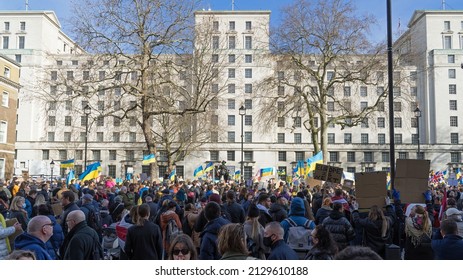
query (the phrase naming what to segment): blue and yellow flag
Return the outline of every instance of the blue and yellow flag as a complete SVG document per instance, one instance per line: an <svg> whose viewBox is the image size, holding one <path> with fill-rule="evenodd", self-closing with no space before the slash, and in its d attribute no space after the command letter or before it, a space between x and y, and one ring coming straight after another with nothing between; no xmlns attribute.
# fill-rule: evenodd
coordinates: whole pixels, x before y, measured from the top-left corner
<svg viewBox="0 0 463 280"><path fill-rule="evenodd" d="M214 167L213 162L209 162L208 164L207 162L206 168L205 166L204 172L208 172L214 169Z"/></svg>
<svg viewBox="0 0 463 280"><path fill-rule="evenodd" d="M174 181L175 179L176 173L176 169L175 169L173 170L172 170L169 176L169 179L170 181Z"/></svg>
<svg viewBox="0 0 463 280"><path fill-rule="evenodd" d="M307 170L304 165L304 161L298 161L297 164L297 175L300 177L305 177L306 175L306 170Z"/></svg>
<svg viewBox="0 0 463 280"><path fill-rule="evenodd" d="M193 175L195 178L198 177L202 176L204 173L204 171L202 165L199 166L199 167L194 170L194 174Z"/></svg>
<svg viewBox="0 0 463 280"><path fill-rule="evenodd" d="M148 154L150 155L143 156L142 166L143 165L149 165L151 163L156 162L155 155L153 154Z"/></svg>
<svg viewBox="0 0 463 280"><path fill-rule="evenodd" d="M240 180L241 175L241 171L240 170L236 170L234 174L234 179L236 180Z"/></svg>
<svg viewBox="0 0 463 280"><path fill-rule="evenodd" d="M87 166L86 170L79 176L79 180L83 181L88 180L94 179L98 177L101 170L101 166L100 162L96 162L92 164Z"/></svg>
<svg viewBox="0 0 463 280"><path fill-rule="evenodd" d="M66 179L66 184L68 187L71 183L71 180L75 179L75 173L73 169L71 169L68 173Z"/></svg>
<svg viewBox="0 0 463 280"><path fill-rule="evenodd" d="M74 161L75 163L74 159L68 159L70 160L62 161L60 164L60 168L70 168L74 167Z"/></svg>
<svg viewBox="0 0 463 280"><path fill-rule="evenodd" d="M263 168L260 170L261 176L259 177L272 176L274 175L274 168L272 167L265 167L267 168Z"/></svg>
<svg viewBox="0 0 463 280"><path fill-rule="evenodd" d="M306 170L307 174L315 170L316 164L323 164L323 155L322 150L315 155L314 156L307 159L307 168Z"/></svg>

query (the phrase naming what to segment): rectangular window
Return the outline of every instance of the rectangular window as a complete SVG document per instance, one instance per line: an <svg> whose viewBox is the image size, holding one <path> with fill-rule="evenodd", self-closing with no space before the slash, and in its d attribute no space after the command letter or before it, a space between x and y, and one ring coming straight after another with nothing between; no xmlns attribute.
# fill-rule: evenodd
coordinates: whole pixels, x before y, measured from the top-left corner
<svg viewBox="0 0 463 280"><path fill-rule="evenodd" d="M80 132L79 136L79 140L80 142L84 142L86 137L87 136L85 132Z"/></svg>
<svg viewBox="0 0 463 280"><path fill-rule="evenodd" d="M72 124L72 117L70 116L65 116L65 126L71 126Z"/></svg>
<svg viewBox="0 0 463 280"><path fill-rule="evenodd" d="M53 132L48 132L47 134L47 138L49 142L54 142L55 140L55 133ZM1 127L0 128L0 142L2 142L1 139ZM0 127L1 125L1 123L0 121Z"/></svg>
<svg viewBox="0 0 463 280"><path fill-rule="evenodd" d="M130 132L129 135L129 142L134 143L137 141L136 138L136 132Z"/></svg>
<svg viewBox="0 0 463 280"><path fill-rule="evenodd" d="M304 161L305 159L305 152L301 151L296 151L295 154L295 160L298 161Z"/></svg>
<svg viewBox="0 0 463 280"><path fill-rule="evenodd" d="M378 117L377 120L377 124L378 128L385 128L385 118L383 117Z"/></svg>
<svg viewBox="0 0 463 280"><path fill-rule="evenodd" d="M457 133L450 133L450 136L451 144L459 144L459 134Z"/></svg>
<svg viewBox="0 0 463 280"><path fill-rule="evenodd" d="M6 143L7 139L7 136L8 126L6 121L0 121L0 143Z"/></svg>
<svg viewBox="0 0 463 280"><path fill-rule="evenodd" d="M444 31L449 31L451 30L450 26L451 28L450 21L444 21Z"/></svg>
<svg viewBox="0 0 463 280"><path fill-rule="evenodd" d="M250 162L254 161L253 156L253 151L244 151L243 153L244 157L244 161L246 162Z"/></svg>
<svg viewBox="0 0 463 280"><path fill-rule="evenodd" d="M418 93L417 88L418 87L410 87L410 95L413 96L417 96L417 91Z"/></svg>
<svg viewBox="0 0 463 280"><path fill-rule="evenodd" d="M461 159L461 153L459 152L451 152L450 154L451 158L451 162L456 163L460 163Z"/></svg>
<svg viewBox="0 0 463 280"><path fill-rule="evenodd" d="M401 96L401 88L399 87L393 87L393 96Z"/></svg>
<svg viewBox="0 0 463 280"><path fill-rule="evenodd" d="M393 102L393 110L396 112L401 112L402 110L401 102Z"/></svg>
<svg viewBox="0 0 463 280"><path fill-rule="evenodd" d="M19 63L23 62L22 61L22 55L20 54L16 54L15 57L15 61Z"/></svg>
<svg viewBox="0 0 463 280"><path fill-rule="evenodd" d="M252 84L245 84L245 93L249 94L252 93L253 89L252 91L253 88Z"/></svg>
<svg viewBox="0 0 463 280"><path fill-rule="evenodd" d="M408 159L408 153L406 152L398 152L398 158L401 159Z"/></svg>
<svg viewBox="0 0 463 280"><path fill-rule="evenodd" d="M456 116L450 116L450 126L453 127L458 127L458 117Z"/></svg>
<svg viewBox="0 0 463 280"><path fill-rule="evenodd" d="M103 132L97 132L97 142L103 142L104 140L104 136Z"/></svg>
<svg viewBox="0 0 463 280"><path fill-rule="evenodd" d="M236 37L234 36L229 36L228 45L230 50L231 49L235 49L236 45Z"/></svg>
<svg viewBox="0 0 463 280"><path fill-rule="evenodd" d="M368 106L368 102L360 102L360 108L361 110L365 110Z"/></svg>
<svg viewBox="0 0 463 280"><path fill-rule="evenodd" d="M218 161L219 159L219 151L210 151L210 161Z"/></svg>
<svg viewBox="0 0 463 280"><path fill-rule="evenodd" d="M378 144L386 144L386 134L381 133L379 134L378 135Z"/></svg>
<svg viewBox="0 0 463 280"><path fill-rule="evenodd" d="M117 155L116 150L110 150L108 151L109 153L109 160L115 160L117 159Z"/></svg>
<svg viewBox="0 0 463 280"><path fill-rule="evenodd" d="M278 151L278 161L285 161L287 160L287 156L285 155L287 155L286 151Z"/></svg>
<svg viewBox="0 0 463 280"><path fill-rule="evenodd" d="M361 86L360 89L360 96L363 97L367 97L368 93L367 91L367 87L365 86Z"/></svg>
<svg viewBox="0 0 463 280"><path fill-rule="evenodd" d="M368 119L366 118L364 118L361 123L361 128L368 128L369 126Z"/></svg>
<svg viewBox="0 0 463 280"><path fill-rule="evenodd" d="M283 117L278 117L277 120L277 127L285 127L285 118Z"/></svg>
<svg viewBox="0 0 463 280"><path fill-rule="evenodd" d="M339 162L339 152L335 151L333 152L329 152L329 161L332 162Z"/></svg>
<svg viewBox="0 0 463 280"><path fill-rule="evenodd" d="M252 29L252 22L250 21L246 21L245 24L245 29L248 31Z"/></svg>
<svg viewBox="0 0 463 280"><path fill-rule="evenodd" d="M235 132L233 131L229 131L227 134L227 139L229 143L234 143L235 141Z"/></svg>
<svg viewBox="0 0 463 280"><path fill-rule="evenodd" d="M394 140L395 144L402 144L402 134L395 134L394 136Z"/></svg>
<svg viewBox="0 0 463 280"><path fill-rule="evenodd" d="M250 54L246 54L245 57L245 63L252 63L253 59L252 60L252 55Z"/></svg>
<svg viewBox="0 0 463 280"><path fill-rule="evenodd" d="M230 31L234 31L235 29L235 21L229 21L229 29Z"/></svg>
<svg viewBox="0 0 463 280"><path fill-rule="evenodd" d="M42 160L49 160L49 156L50 152L49 150L42 150Z"/></svg>
<svg viewBox="0 0 463 280"><path fill-rule="evenodd" d="M211 61L213 63L218 63L219 61L219 55L217 54L212 54Z"/></svg>
<svg viewBox="0 0 463 280"><path fill-rule="evenodd" d="M59 152L59 159L62 160L67 160L67 150L61 150L57 151Z"/></svg>
<svg viewBox="0 0 463 280"><path fill-rule="evenodd" d="M98 116L97 119L97 126L104 126L104 116Z"/></svg>
<svg viewBox="0 0 463 280"><path fill-rule="evenodd" d="M245 101L244 105L246 110L251 110L253 108L253 104L252 99L245 99Z"/></svg>
<svg viewBox="0 0 463 280"><path fill-rule="evenodd" d="M252 143L252 132L244 132L244 142L247 143Z"/></svg>
<svg viewBox="0 0 463 280"><path fill-rule="evenodd" d="M252 124L252 115L245 115L244 120L244 124L247 126L251 126Z"/></svg>
<svg viewBox="0 0 463 280"><path fill-rule="evenodd" d="M365 133L362 133L361 136L361 144L368 144L369 142L369 135Z"/></svg>
<svg viewBox="0 0 463 280"><path fill-rule="evenodd" d="M228 84L228 93L235 93L235 84Z"/></svg>
<svg viewBox="0 0 463 280"><path fill-rule="evenodd" d="M449 94L456 94L456 84L449 84Z"/></svg>
<svg viewBox="0 0 463 280"><path fill-rule="evenodd" d="M228 126L234 126L235 124L235 115L228 115Z"/></svg>
<svg viewBox="0 0 463 280"><path fill-rule="evenodd" d="M252 37L250 36L245 36L245 49L252 49Z"/></svg>
<svg viewBox="0 0 463 280"><path fill-rule="evenodd" d="M25 49L25 36L18 36L18 48L21 49Z"/></svg>
<svg viewBox="0 0 463 280"><path fill-rule="evenodd" d="M74 78L73 71L68 71L67 70L66 75L67 80L74 80Z"/></svg>
<svg viewBox="0 0 463 280"><path fill-rule="evenodd" d="M10 22L4 22L4 31L9 31L10 29Z"/></svg>
<svg viewBox="0 0 463 280"><path fill-rule="evenodd" d="M417 145L418 143L418 134L414 134L410 135L412 136L412 144Z"/></svg>
<svg viewBox="0 0 463 280"><path fill-rule="evenodd" d="M335 112L334 103L333 101L329 101L328 103L327 101L327 111L333 112L334 110Z"/></svg>
<svg viewBox="0 0 463 280"><path fill-rule="evenodd" d="M235 109L235 99L228 99L228 109Z"/></svg>
<svg viewBox="0 0 463 280"><path fill-rule="evenodd" d="M356 173L356 167L347 167L347 172L354 173Z"/></svg>
<svg viewBox="0 0 463 280"><path fill-rule="evenodd" d="M452 36L444 36L443 41L444 39L444 49L452 49Z"/></svg>
<svg viewBox="0 0 463 280"><path fill-rule="evenodd" d="M382 162L390 162L390 156L389 158L390 153L388 152L382 152Z"/></svg>
<svg viewBox="0 0 463 280"><path fill-rule="evenodd" d="M219 119L218 115L212 115L211 118L211 124L215 126L219 125L218 124L218 119Z"/></svg>
<svg viewBox="0 0 463 280"><path fill-rule="evenodd" d="M351 151L348 151L347 154L347 162L353 162L357 161L355 159L355 152Z"/></svg>
<svg viewBox="0 0 463 280"><path fill-rule="evenodd" d="M352 142L352 134L350 133L344 133L344 144L351 144Z"/></svg>
<svg viewBox="0 0 463 280"><path fill-rule="evenodd" d="M374 162L374 156L373 152L364 152L364 162Z"/></svg>
<svg viewBox="0 0 463 280"><path fill-rule="evenodd" d="M349 86L345 86L344 89L344 96L346 97L350 97L351 95L351 87Z"/></svg>
<svg viewBox="0 0 463 280"><path fill-rule="evenodd" d="M119 143L120 141L120 133L118 132L113 132L113 142L115 143Z"/></svg>
<svg viewBox="0 0 463 280"><path fill-rule="evenodd" d="M285 143L285 134L283 133L278 133L277 136L277 143Z"/></svg>
<svg viewBox="0 0 463 280"><path fill-rule="evenodd" d="M236 58L235 54L229 54L228 57L228 62L231 63L235 63ZM216 62L218 62L218 57L217 60Z"/></svg>
<svg viewBox="0 0 463 280"><path fill-rule="evenodd" d="M300 133L294 133L294 143L298 144L302 143L302 134Z"/></svg>
<svg viewBox="0 0 463 280"><path fill-rule="evenodd" d="M384 87L377 87L377 90L376 91L378 96L380 96L384 94Z"/></svg>
<svg viewBox="0 0 463 280"><path fill-rule="evenodd" d="M56 126L56 116L48 116L48 125L51 126Z"/></svg>
<svg viewBox="0 0 463 280"><path fill-rule="evenodd" d="M124 151L126 152L126 160L130 161L134 161L135 159L135 151L133 150L128 150Z"/></svg>
<svg viewBox="0 0 463 280"><path fill-rule="evenodd" d="M9 49L9 36L3 36L3 49Z"/></svg>
<svg viewBox="0 0 463 280"><path fill-rule="evenodd" d="M394 127L397 128L401 128L402 126L402 118L400 117L395 117L394 120Z"/></svg>
<svg viewBox="0 0 463 280"><path fill-rule="evenodd" d="M385 106L384 102L378 102L378 111L383 112L385 111Z"/></svg>
<svg viewBox="0 0 463 280"><path fill-rule="evenodd" d="M455 63L455 55L449 55L447 56L448 62L448 63L452 63L451 64Z"/></svg>
<svg viewBox="0 0 463 280"><path fill-rule="evenodd" d="M327 71L327 75L326 76L328 81L332 81L330 80L334 79L335 75L336 74L332 71Z"/></svg>
<svg viewBox="0 0 463 280"><path fill-rule="evenodd" d="M213 21L213 31L218 31L219 29L219 22L217 21Z"/></svg>
<svg viewBox="0 0 463 280"><path fill-rule="evenodd" d="M235 151L227 151L227 160L230 161L235 161Z"/></svg>
<svg viewBox="0 0 463 280"><path fill-rule="evenodd" d="M335 144L335 133L329 133L328 132L327 137L328 144Z"/></svg>
<svg viewBox="0 0 463 280"><path fill-rule="evenodd" d="M457 100L449 100L449 109L452 110L457 110Z"/></svg>
<svg viewBox="0 0 463 280"><path fill-rule="evenodd" d="M252 78L252 69L245 69L245 78Z"/></svg>
<svg viewBox="0 0 463 280"><path fill-rule="evenodd" d="M456 70L454 69L448 69L448 78L451 79L455 79L456 77Z"/></svg>
<svg viewBox="0 0 463 280"><path fill-rule="evenodd" d="M228 71L228 78L235 78L235 74L236 72L234 68L229 68Z"/></svg>
<svg viewBox="0 0 463 280"><path fill-rule="evenodd" d="M219 36L213 36L212 39L212 48L215 49L219 49Z"/></svg>
<svg viewBox="0 0 463 280"><path fill-rule="evenodd" d="M3 92L2 95L2 106L4 107L8 107L9 105L9 93L7 92Z"/></svg>

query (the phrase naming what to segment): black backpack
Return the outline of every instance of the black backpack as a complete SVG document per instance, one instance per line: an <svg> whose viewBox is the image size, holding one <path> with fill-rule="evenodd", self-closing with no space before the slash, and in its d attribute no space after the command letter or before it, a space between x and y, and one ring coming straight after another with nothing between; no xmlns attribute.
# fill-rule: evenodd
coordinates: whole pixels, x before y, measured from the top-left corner
<svg viewBox="0 0 463 280"><path fill-rule="evenodd" d="M189 223L188 220L188 214L184 216L182 223L182 231L185 235L186 234L191 237L193 232L192 228L191 228Z"/></svg>
<svg viewBox="0 0 463 280"><path fill-rule="evenodd" d="M86 205L82 206L88 209L88 214L87 225L92 228L98 233L100 233L102 228L101 222L101 218L99 214L95 210L85 206Z"/></svg>

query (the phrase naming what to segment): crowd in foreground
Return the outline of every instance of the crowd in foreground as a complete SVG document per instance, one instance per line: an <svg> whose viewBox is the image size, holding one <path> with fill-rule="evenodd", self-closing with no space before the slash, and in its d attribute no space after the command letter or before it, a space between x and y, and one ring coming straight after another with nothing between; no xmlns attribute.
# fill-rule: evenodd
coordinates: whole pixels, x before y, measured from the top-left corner
<svg viewBox="0 0 463 280"><path fill-rule="evenodd" d="M394 190L385 199L385 206L358 205L355 196L355 188L347 191L336 185L308 186L302 184L297 187L287 186L285 182L260 184L249 187L234 182L184 181L171 183L167 180L160 184L143 182L126 182L116 185L111 178L101 182L90 181L65 183L60 181L45 182L25 181L20 183L14 178L9 182L0 182L0 259L81 260L114 259L139 260L236 260L284 260L389 259L419 260L423 259L454 260L463 259L463 191L457 187L442 185L430 186L428 191L423 194L423 202L405 205L400 202L400 193Z"/></svg>

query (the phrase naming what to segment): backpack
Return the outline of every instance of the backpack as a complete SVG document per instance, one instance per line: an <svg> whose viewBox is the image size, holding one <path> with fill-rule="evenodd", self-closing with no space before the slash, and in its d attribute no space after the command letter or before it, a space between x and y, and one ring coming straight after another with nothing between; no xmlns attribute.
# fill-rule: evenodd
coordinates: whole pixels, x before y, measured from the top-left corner
<svg viewBox="0 0 463 280"><path fill-rule="evenodd" d="M177 235L182 232L181 231L178 227L176 222L175 219L171 218L167 223L165 239L168 244L170 244L173 239L174 239L176 235Z"/></svg>
<svg viewBox="0 0 463 280"><path fill-rule="evenodd" d="M193 231L189 223L188 218L189 215L188 214L184 216L182 223L182 230L184 234L186 234L191 237L193 232Z"/></svg>
<svg viewBox="0 0 463 280"><path fill-rule="evenodd" d="M99 214L93 209L83 206L84 207L88 209L88 214L87 225L92 228L98 233L100 233L102 228L101 223L101 218Z"/></svg>
<svg viewBox="0 0 463 280"><path fill-rule="evenodd" d="M303 226L298 226L291 218L287 218L284 220L288 222L290 226L288 230L288 234L287 243L290 248L295 249L308 249L312 230L311 231L310 226L312 222L311 220L307 220L304 224Z"/></svg>

